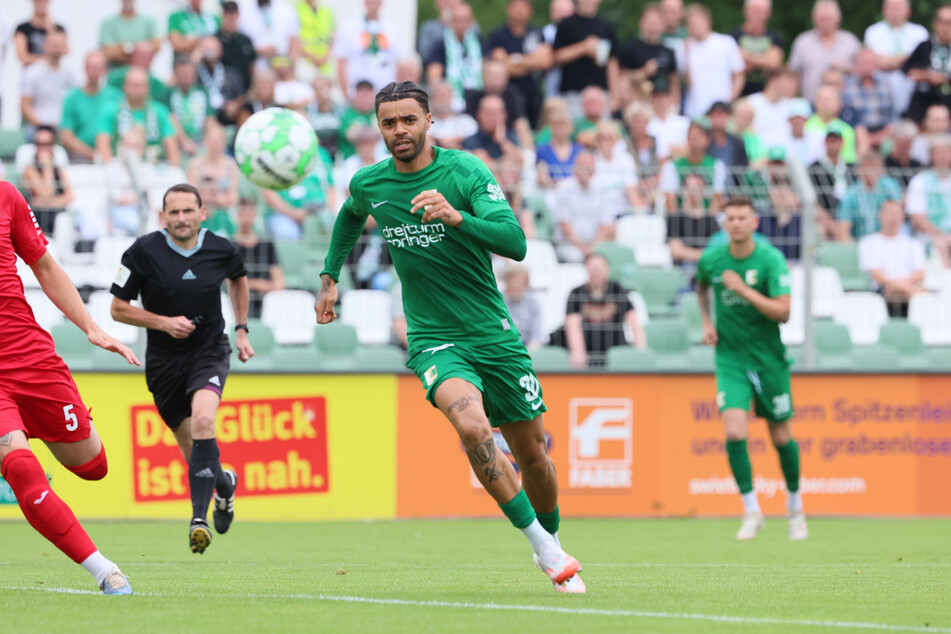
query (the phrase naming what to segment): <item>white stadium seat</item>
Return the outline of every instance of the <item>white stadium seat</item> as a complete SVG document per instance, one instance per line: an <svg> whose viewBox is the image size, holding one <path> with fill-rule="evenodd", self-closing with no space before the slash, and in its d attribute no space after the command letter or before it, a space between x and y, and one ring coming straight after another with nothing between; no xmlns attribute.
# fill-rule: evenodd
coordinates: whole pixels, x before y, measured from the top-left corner
<svg viewBox="0 0 951 634"><path fill-rule="evenodd" d="M919 293L912 296L909 303L908 320L920 329L923 343L929 346L940 346L951 345L951 295L935 293Z"/></svg>
<svg viewBox="0 0 951 634"><path fill-rule="evenodd" d="M835 313L836 307L844 292L838 271L832 267L817 266L812 269L813 274L812 287L812 313L814 317L823 318L831 318ZM799 267L792 267L790 273L791 296L795 299L797 295L801 298L805 288L804 268Z"/></svg>
<svg viewBox="0 0 951 634"><path fill-rule="evenodd" d="M91 292L86 306L88 311L95 322L107 333L126 345L134 345L138 340L140 328L113 320L111 313L111 308L113 297L109 291L101 290ZM140 306L139 301L135 300L131 303L136 306Z"/></svg>
<svg viewBox="0 0 951 634"><path fill-rule="evenodd" d="M887 306L884 298L880 294L869 292L851 292L843 294L836 307L833 320L848 327L852 342L856 345L869 345L878 343L880 327L889 321Z"/></svg>
<svg viewBox="0 0 951 634"><path fill-rule="evenodd" d="M38 324L48 331L54 326L60 323L65 319L63 315L60 311L46 295L41 289L29 288L25 290L25 296L26 300L31 307L35 318Z"/></svg>
<svg viewBox="0 0 951 634"><path fill-rule="evenodd" d="M315 296L310 292L299 290L276 290L265 294L262 301L261 321L273 330L275 342L279 345L309 345L313 340L316 323L314 310Z"/></svg>
<svg viewBox="0 0 951 634"><path fill-rule="evenodd" d="M617 220L615 242L631 247L636 252L641 246L665 245L667 233L666 222L662 216L650 215L626 215Z"/></svg>
<svg viewBox="0 0 951 634"><path fill-rule="evenodd" d="M527 240L527 252L523 264L529 268L530 273L531 287L538 289L547 289L553 283L555 276L555 271L558 266L558 261L554 246L549 242L542 240Z"/></svg>
<svg viewBox="0 0 951 634"><path fill-rule="evenodd" d="M391 338L392 322L391 310L392 300L389 292L376 290L352 290L344 293L341 298L340 314L342 322L351 325L356 329L358 341L362 344L368 345L389 343Z"/></svg>

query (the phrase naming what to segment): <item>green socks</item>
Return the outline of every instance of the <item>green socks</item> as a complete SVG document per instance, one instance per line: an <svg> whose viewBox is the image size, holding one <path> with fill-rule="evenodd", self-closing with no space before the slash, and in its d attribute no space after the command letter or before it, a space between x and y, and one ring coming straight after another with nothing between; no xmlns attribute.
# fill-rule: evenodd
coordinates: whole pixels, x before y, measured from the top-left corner
<svg viewBox="0 0 951 634"><path fill-rule="evenodd" d="M533 523L536 518L536 514L524 490L520 490L518 494L510 501L504 504L498 504L502 511L515 527L519 529L524 529Z"/></svg>
<svg viewBox="0 0 951 634"><path fill-rule="evenodd" d="M742 440L726 440L726 450L730 466L741 494L746 494L753 491L753 483L751 463L747 449L747 442L745 438ZM796 472L798 475L798 452L796 452ZM782 453L780 453L781 460L783 460Z"/></svg>
<svg viewBox="0 0 951 634"><path fill-rule="evenodd" d="M792 493L798 491L800 478L800 457L798 445L795 440L791 440L787 444L775 447L779 456L781 468L783 472L787 486L788 491Z"/></svg>
<svg viewBox="0 0 951 634"><path fill-rule="evenodd" d="M536 512L537 519L544 529L550 534L554 535L558 532L560 524L560 516L559 509L557 506L555 510L549 513Z"/></svg>

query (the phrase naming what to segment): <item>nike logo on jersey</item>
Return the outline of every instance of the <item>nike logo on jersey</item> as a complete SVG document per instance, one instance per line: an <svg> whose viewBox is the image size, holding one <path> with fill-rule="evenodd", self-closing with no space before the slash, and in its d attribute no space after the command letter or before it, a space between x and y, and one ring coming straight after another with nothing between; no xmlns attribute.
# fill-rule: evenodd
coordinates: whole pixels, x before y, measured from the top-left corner
<svg viewBox="0 0 951 634"><path fill-rule="evenodd" d="M371 205L373 209L375 209L382 205L388 203L386 202L390 202L387 200L386 200L376 203L371 201Z"/></svg>
<svg viewBox="0 0 951 634"><path fill-rule="evenodd" d="M216 386L220 387L221 385L219 378L216 374L214 377L210 378L208 382Z"/></svg>
<svg viewBox="0 0 951 634"><path fill-rule="evenodd" d="M196 477L209 478L215 478L215 474L213 472L210 468L206 467L195 474Z"/></svg>
<svg viewBox="0 0 951 634"><path fill-rule="evenodd" d="M47 490L42 493L38 499L33 502L36 505L42 503L45 498L48 494L50 490Z"/></svg>
<svg viewBox="0 0 951 634"><path fill-rule="evenodd" d="M193 280L197 279L194 273L189 269L182 275L182 280Z"/></svg>
<svg viewBox="0 0 951 634"><path fill-rule="evenodd" d="M533 403L530 404L532 410L534 411L539 409L542 404L543 400L538 400L537 402Z"/></svg>
<svg viewBox="0 0 951 634"><path fill-rule="evenodd" d="M423 352L429 352L432 354L449 348L454 346L455 344L448 343L450 344L444 344L436 347L430 348L423 350Z"/></svg>

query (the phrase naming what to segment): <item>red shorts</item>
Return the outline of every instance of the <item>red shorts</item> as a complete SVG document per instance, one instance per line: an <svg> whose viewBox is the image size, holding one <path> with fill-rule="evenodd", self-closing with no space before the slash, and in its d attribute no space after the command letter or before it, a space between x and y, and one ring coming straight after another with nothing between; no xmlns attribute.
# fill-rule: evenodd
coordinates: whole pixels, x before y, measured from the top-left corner
<svg viewBox="0 0 951 634"><path fill-rule="evenodd" d="M57 355L35 362L30 368L0 369L0 436L16 430L24 431L28 437L54 442L76 442L90 437L90 417L67 366Z"/></svg>

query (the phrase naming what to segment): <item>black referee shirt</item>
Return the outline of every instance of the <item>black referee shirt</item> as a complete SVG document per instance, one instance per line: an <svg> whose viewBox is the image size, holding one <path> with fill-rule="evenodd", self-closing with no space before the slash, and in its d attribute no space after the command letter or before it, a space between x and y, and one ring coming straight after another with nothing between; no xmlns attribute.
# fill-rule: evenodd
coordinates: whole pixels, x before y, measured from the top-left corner
<svg viewBox="0 0 951 634"><path fill-rule="evenodd" d="M163 229L138 238L123 255L111 292L116 297L130 302L141 294L144 310L164 316L184 316L196 322L196 328L186 339L175 339L165 332L151 329L146 330L148 351L154 353L172 353L189 351L215 340L223 333L224 325L221 308L221 286L225 279L234 280L248 274L235 244L201 228L196 246L188 251L175 244Z"/></svg>

